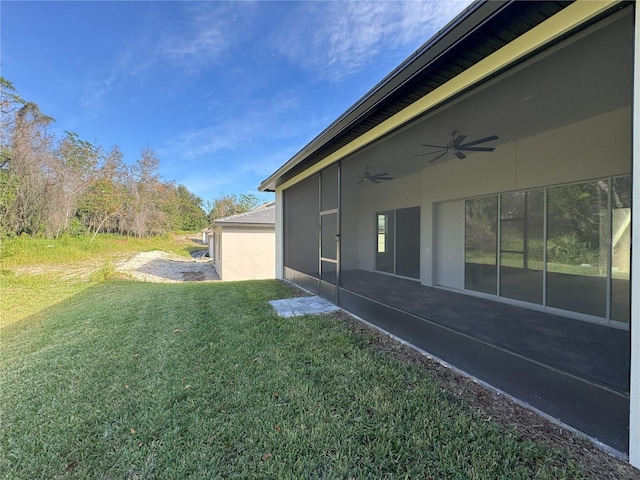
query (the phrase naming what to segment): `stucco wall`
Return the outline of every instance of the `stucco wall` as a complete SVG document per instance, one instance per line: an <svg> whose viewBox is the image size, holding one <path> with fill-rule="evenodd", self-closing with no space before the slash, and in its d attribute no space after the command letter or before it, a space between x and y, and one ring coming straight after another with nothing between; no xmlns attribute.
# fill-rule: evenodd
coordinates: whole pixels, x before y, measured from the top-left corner
<svg viewBox="0 0 640 480"><path fill-rule="evenodd" d="M629 174L631 169L631 141L629 125L630 109L624 108L501 146L485 158L480 155L470 156L464 161L452 160L422 171L422 214L423 230L421 258L421 282L427 285L435 284L434 268L435 258L434 242L435 220L433 213L437 202L456 200L461 198L593 179L608 176ZM464 218L460 216L458 221L463 222Z"/></svg>
<svg viewBox="0 0 640 480"><path fill-rule="evenodd" d="M274 227L267 228L263 227L234 227L224 226L222 230L222 257L216 268L222 280L227 281L275 278L275 231Z"/></svg>
<svg viewBox="0 0 640 480"><path fill-rule="evenodd" d="M435 266L434 237L437 225L434 213L438 203L470 197L593 179L607 176L629 174L631 169L631 133L629 128L630 108L624 108L502 145L489 154L478 153L463 160L452 159L426 168L418 173L366 188L356 195L354 189L344 188L342 217L343 221L342 269L356 268L373 271L375 258L375 212L415 206L421 206L421 282L426 285L435 284ZM465 219L461 215L457 221L462 223ZM358 208L352 207L355 200Z"/></svg>
<svg viewBox="0 0 640 480"><path fill-rule="evenodd" d="M358 198L358 212L357 219L353 218L353 211L349 212L348 206L343 216L343 224L350 223L352 228L346 233L348 236L342 246L348 250L342 252L342 269L356 269L373 270L375 258L375 244L374 237L376 232L375 217L376 212L402 208L420 206L421 202L420 185L421 180L419 175L401 178L387 183L382 183L366 189ZM354 230L357 224L357 232Z"/></svg>

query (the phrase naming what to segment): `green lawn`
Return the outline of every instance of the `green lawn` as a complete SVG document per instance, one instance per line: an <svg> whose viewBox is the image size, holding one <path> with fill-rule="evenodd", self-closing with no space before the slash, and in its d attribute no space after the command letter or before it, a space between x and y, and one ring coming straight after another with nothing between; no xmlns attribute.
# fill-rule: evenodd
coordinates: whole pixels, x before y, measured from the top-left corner
<svg viewBox="0 0 640 480"><path fill-rule="evenodd" d="M163 237L130 238L112 235L98 235L91 242L91 237L64 237L54 240L43 238L32 238L25 236L1 240L0 245L0 328L42 311L96 284L113 274L115 261L129 258L142 251L162 250L187 257L195 250L201 250L207 247L185 240L184 236L170 235ZM193 237L199 236L194 232Z"/></svg>
<svg viewBox="0 0 640 480"><path fill-rule="evenodd" d="M0 477L15 479L87 479L332 478L387 478L480 479L581 478L567 455L530 442L474 413L465 402L450 399L417 365L409 365L374 348L375 337L354 334L339 318L328 316L309 316L287 319L277 317L266 301L292 295L287 285L274 281L223 283L156 284L108 280L85 288L58 304L2 329L0 367L1 408Z"/></svg>

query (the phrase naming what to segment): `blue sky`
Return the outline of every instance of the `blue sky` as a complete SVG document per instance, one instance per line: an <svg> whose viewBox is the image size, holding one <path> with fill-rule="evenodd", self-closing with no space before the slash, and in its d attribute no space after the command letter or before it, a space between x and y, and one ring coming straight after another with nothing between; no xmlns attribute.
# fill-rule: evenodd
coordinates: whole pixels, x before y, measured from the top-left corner
<svg viewBox="0 0 640 480"><path fill-rule="evenodd" d="M0 5L1 75L13 83L21 97L39 104L42 111L56 119L55 132L62 134L66 129L106 149L118 145L129 163L136 161L142 148L153 148L160 160L163 180L174 180L207 201L224 194L253 193L268 201L271 194L259 194L256 187L470 3L464 0L439 0L400 2L271 1L201 2L179 1L2 1Z"/></svg>

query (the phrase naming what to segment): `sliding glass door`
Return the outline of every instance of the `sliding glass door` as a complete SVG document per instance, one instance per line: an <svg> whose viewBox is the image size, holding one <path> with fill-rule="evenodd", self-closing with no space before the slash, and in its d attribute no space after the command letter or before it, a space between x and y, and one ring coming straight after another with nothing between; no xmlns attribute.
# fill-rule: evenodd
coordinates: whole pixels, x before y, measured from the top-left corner
<svg viewBox="0 0 640 480"><path fill-rule="evenodd" d="M497 221L498 209L497 196L470 199L465 202L465 289L492 294L497 294Z"/></svg>
<svg viewBox="0 0 640 480"><path fill-rule="evenodd" d="M544 240L544 190L507 193L500 196L500 269L499 273L500 281L500 296L537 304L543 304Z"/></svg>
<svg viewBox="0 0 640 480"><path fill-rule="evenodd" d="M631 180L630 176L612 178L611 199L611 222L612 226L611 237L611 319L622 322L630 323L630 273L631 251Z"/></svg>
<svg viewBox="0 0 640 480"><path fill-rule="evenodd" d="M465 289L605 319L628 323L630 316L631 182L629 175L528 191L522 191L465 200Z"/></svg>
<svg viewBox="0 0 640 480"><path fill-rule="evenodd" d="M395 210L376 213L377 233L376 260L375 266L377 271L388 273L394 273L395 267Z"/></svg>
<svg viewBox="0 0 640 480"><path fill-rule="evenodd" d="M377 271L410 278L419 278L420 274L420 207L405 208L376 213L376 248L375 267Z"/></svg>
<svg viewBox="0 0 640 480"><path fill-rule="evenodd" d="M606 317L607 299L607 258L606 243L608 235L608 181L598 181L548 188L547 193L548 210L547 255L547 306L601 317Z"/></svg>

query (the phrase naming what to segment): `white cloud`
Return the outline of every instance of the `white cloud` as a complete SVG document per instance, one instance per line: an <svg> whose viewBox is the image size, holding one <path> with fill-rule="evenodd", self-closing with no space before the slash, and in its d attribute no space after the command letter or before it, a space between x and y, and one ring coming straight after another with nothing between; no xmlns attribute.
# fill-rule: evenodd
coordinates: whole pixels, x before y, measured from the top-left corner
<svg viewBox="0 0 640 480"><path fill-rule="evenodd" d="M244 30L243 26L250 18L250 9L246 8L246 4L241 4L242 14L236 11L237 7L234 3L210 2L200 2L193 4L189 3L188 19L176 23L165 32L159 42L158 53L162 60L172 64L191 69L197 69L218 62L221 56L228 51L237 40L237 36Z"/></svg>
<svg viewBox="0 0 640 480"><path fill-rule="evenodd" d="M232 115L224 115L210 124L199 128L185 131L167 141L165 145L158 150L164 156L178 156L187 160L201 158L212 155L224 150L233 151L252 151L253 146L268 141L298 137L305 131L298 122L295 113L299 105L299 98L294 90L276 93L273 97L254 100L246 111L242 112L234 111Z"/></svg>
<svg viewBox="0 0 640 480"><path fill-rule="evenodd" d="M428 1L380 2L362 1L342 2L304 2L288 19L288 23L282 32L275 37L276 49L298 64L316 70L318 74L333 80L339 80L361 69L372 61L383 49L392 50L402 47L414 50L426 41L457 14L465 8L469 1L463 0L432 0Z"/></svg>
<svg viewBox="0 0 640 480"><path fill-rule="evenodd" d="M220 62L221 58L231 49L237 40L236 36L241 30L241 24L250 20L250 8L240 7L247 13L241 16L234 12L235 4L231 3L205 2L179 2L180 7L160 12L165 16L157 18L157 12L149 11L148 16L140 18L140 28L135 31L119 32L120 35L126 35L128 39L110 61L105 61L106 69L94 73L94 77L87 82L83 98L83 106L87 108L95 108L101 105L104 97L116 88L129 87L133 82L139 85L148 82L156 82L169 77L166 73L168 69L176 69L183 72L192 73ZM175 16L167 18L169 12L173 12Z"/></svg>

